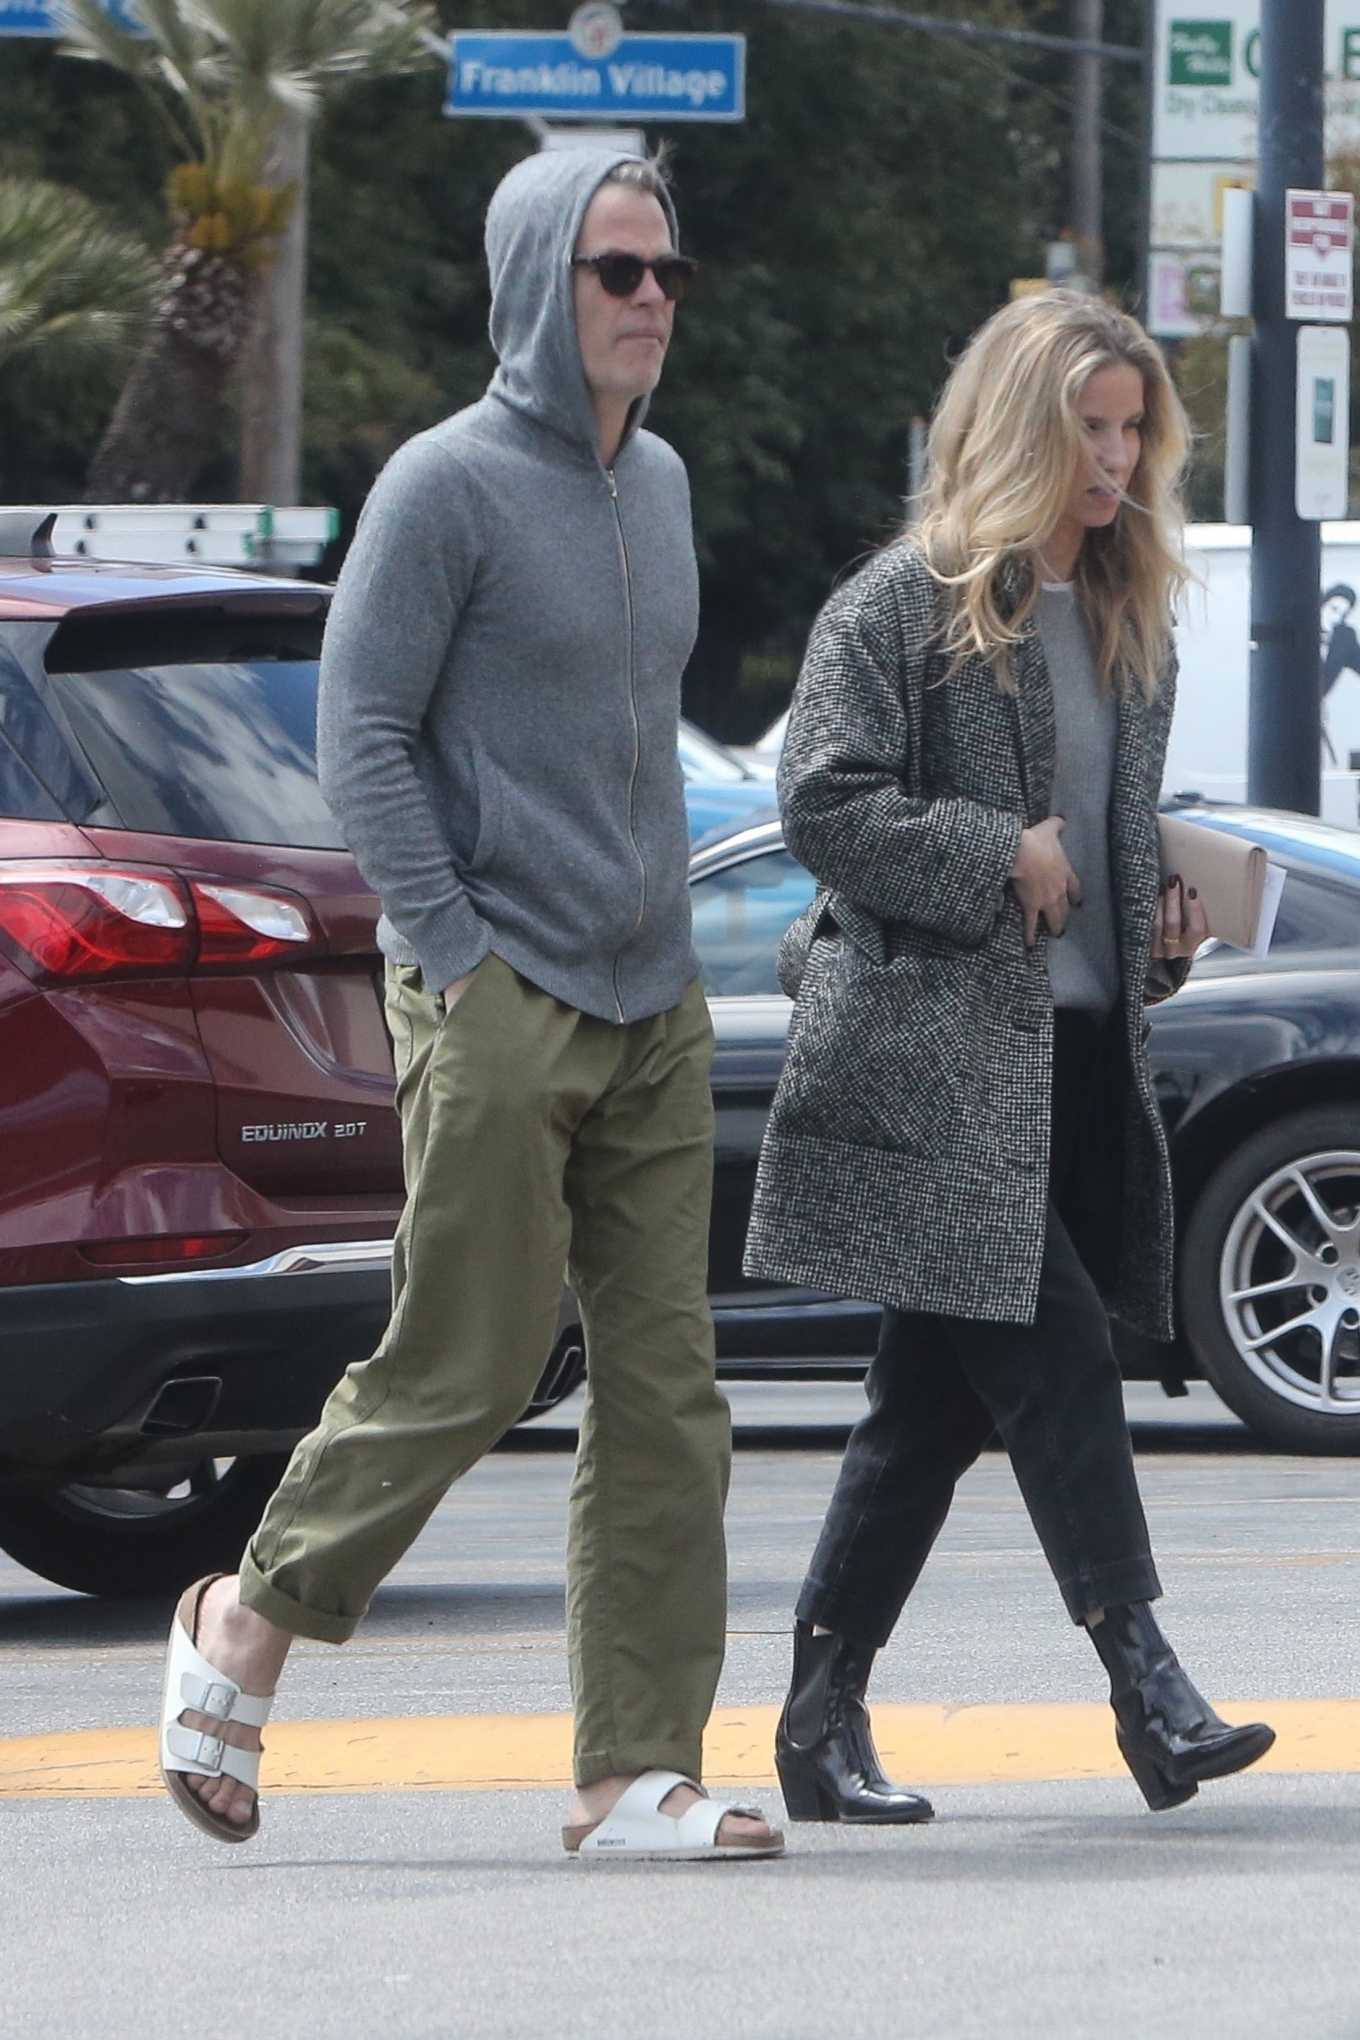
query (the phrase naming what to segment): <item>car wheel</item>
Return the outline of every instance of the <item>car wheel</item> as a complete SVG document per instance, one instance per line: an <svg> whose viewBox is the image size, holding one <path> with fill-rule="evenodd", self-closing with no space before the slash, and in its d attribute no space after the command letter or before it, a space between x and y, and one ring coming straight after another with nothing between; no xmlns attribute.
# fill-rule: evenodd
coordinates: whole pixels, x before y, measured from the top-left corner
<svg viewBox="0 0 1360 2040"><path fill-rule="evenodd" d="M231 1460L203 1459L170 1489L122 1488L72 1481L60 1487L0 1493L0 1548L21 1565L58 1585L89 1594L126 1598L174 1593L209 1571L233 1571L288 1462L288 1455L269 1454ZM585 1354L579 1327L561 1336L524 1415L525 1420L546 1414L579 1388L586 1375Z"/></svg>
<svg viewBox="0 0 1360 2040"><path fill-rule="evenodd" d="M582 1385L586 1375L586 1360L582 1330L578 1327L571 1327L560 1336L532 1398L520 1421L527 1421L546 1414L555 1408Z"/></svg>
<svg viewBox="0 0 1360 2040"><path fill-rule="evenodd" d="M272 1454L228 1460L203 1459L170 1489L110 1487L73 1481L58 1488L0 1493L0 1548L18 1563L61 1586L89 1594L126 1598L174 1593L209 1571L233 1571L287 1463L287 1455Z"/></svg>
<svg viewBox="0 0 1360 2040"><path fill-rule="evenodd" d="M1360 1453L1360 1107L1340 1105L1311 1108L1278 1121L1247 1140L1215 1172L1194 1206L1183 1240L1179 1280L1183 1324L1194 1354L1224 1401L1247 1423L1280 1445L1311 1452Z"/></svg>

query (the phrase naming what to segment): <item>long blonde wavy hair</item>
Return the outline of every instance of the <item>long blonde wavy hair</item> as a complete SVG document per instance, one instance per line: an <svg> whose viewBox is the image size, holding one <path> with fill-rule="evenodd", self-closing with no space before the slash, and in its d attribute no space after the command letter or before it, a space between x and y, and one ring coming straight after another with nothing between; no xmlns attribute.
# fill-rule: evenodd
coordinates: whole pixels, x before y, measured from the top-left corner
<svg viewBox="0 0 1360 2040"><path fill-rule="evenodd" d="M930 431L928 480L921 515L904 537L917 545L949 597L942 639L952 672L971 653L988 659L1004 689L1014 688L1013 654L1039 597L1042 552L1092 456L1079 412L1080 393L1095 372L1128 364L1144 379L1142 450L1113 525L1087 532L1075 572L1102 680L1113 692L1135 684L1152 699L1169 656L1173 612L1186 581L1180 484L1191 439L1187 419L1160 349L1134 319L1094 296L1057 290L1011 302L979 329L955 365L936 410Z"/></svg>

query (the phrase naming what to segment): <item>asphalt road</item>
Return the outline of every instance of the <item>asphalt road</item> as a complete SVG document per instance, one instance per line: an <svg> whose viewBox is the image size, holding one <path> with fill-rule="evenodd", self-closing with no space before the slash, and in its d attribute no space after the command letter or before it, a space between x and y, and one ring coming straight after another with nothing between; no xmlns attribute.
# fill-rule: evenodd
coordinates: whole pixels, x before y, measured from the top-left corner
<svg viewBox="0 0 1360 2040"><path fill-rule="evenodd" d="M794 1826L783 1863L584 1869L562 1857L556 1838L566 1684L562 1652L562 1522L572 1443L569 1422L523 1432L450 1496L344 1652L303 1645L293 1655L272 1741L277 1775L261 1838L240 1851L215 1848L181 1821L148 1782L143 1729L154 1703L165 1607L83 1601L0 1561L0 2033L9 2036L448 2036L714 2036L1040 2036L1360 2037L1360 1969L1352 1912L1360 1864L1360 1714L1355 1613L1360 1576L1360 1460L1305 1460L1260 1451L1204 1390L1177 1404L1130 1389L1144 1487L1167 1592L1164 1623L1196 1678L1222 1703L1274 1703L1282 1734L1270 1768L1213 1786L1181 1811L1151 1817L1110 1755L1102 1678L1089 1642L1065 1622L1003 1458L989 1455L970 1477L900 1632L878 1663L872 1694L897 1773L928 1786L940 1815L932 1828L892 1834ZM710 1758L772 1808L767 1717L787 1678L789 1612L859 1396L853 1388L736 1385L739 1446L732 1491L730 1644Z"/></svg>

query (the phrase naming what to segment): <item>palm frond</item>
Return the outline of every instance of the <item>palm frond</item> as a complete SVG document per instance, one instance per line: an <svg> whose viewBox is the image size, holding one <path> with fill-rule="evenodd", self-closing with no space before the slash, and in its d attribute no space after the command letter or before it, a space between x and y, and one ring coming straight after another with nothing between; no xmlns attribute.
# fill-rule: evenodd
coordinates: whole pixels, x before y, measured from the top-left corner
<svg viewBox="0 0 1360 2040"><path fill-rule="evenodd" d="M140 79L148 75L154 56L145 38L134 35L120 27L99 0L51 0L49 12L63 39L62 48L65 55L107 63L126 75Z"/></svg>
<svg viewBox="0 0 1360 2040"><path fill-rule="evenodd" d="M199 65L212 54L212 41L196 24L190 11L180 0L138 0L139 13L144 27L160 58L187 82L192 80ZM88 6L91 0L81 0L82 6Z"/></svg>
<svg viewBox="0 0 1360 2040"><path fill-rule="evenodd" d="M0 365L35 349L65 359L77 353L106 351L133 338L145 319L159 271L153 257L139 242L107 225L98 210L78 192L36 180L0 178Z"/></svg>
<svg viewBox="0 0 1360 2040"><path fill-rule="evenodd" d="M138 82L169 126L181 156L203 162L218 182L249 184L276 177L274 150L284 121L312 121L328 93L352 78L396 74L432 61L427 44L437 20L429 0L137 0L145 36L133 36L115 26L99 0L52 0L67 35L68 52L108 62Z"/></svg>
<svg viewBox="0 0 1360 2040"><path fill-rule="evenodd" d="M434 10L420 0L283 0L177 0L199 31L220 46L240 84L297 112L307 112L328 82L358 75L380 75L411 69L431 61L431 53L421 39L435 30Z"/></svg>
<svg viewBox="0 0 1360 2040"><path fill-rule="evenodd" d="M51 0L52 18L63 34L59 52L68 57L106 63L134 81L167 129L175 147L190 155L197 145L189 129L171 109L160 86L167 83L175 94L190 101L190 126L196 125L192 100L178 71L166 73L163 54L151 38L133 35L117 26L99 0Z"/></svg>

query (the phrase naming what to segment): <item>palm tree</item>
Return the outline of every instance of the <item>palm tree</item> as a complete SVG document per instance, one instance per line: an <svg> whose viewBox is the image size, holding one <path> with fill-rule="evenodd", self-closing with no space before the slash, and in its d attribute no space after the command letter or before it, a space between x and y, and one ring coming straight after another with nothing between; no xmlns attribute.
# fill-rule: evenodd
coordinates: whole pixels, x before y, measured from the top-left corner
<svg viewBox="0 0 1360 2040"><path fill-rule="evenodd" d="M148 248L111 226L81 193L58 185L26 178L0 177L0 497L5 493L4 465L9 457L23 464L24 429L47 404L57 404L69 425L103 401L101 390L143 328L157 270Z"/></svg>
<svg viewBox="0 0 1360 2040"><path fill-rule="evenodd" d="M230 377L241 362L259 306L261 277L272 259L297 194L271 177L280 138L290 123L312 122L327 96L351 80L403 72L426 60L433 13L421 0L231 0L137 0L145 34L131 35L115 23L99 0L55 0L68 54L108 62L141 88L181 159L166 185L171 231L149 330L91 467L86 491L92 501L167 501L186 498L203 463L222 445Z"/></svg>
<svg viewBox="0 0 1360 2040"><path fill-rule="evenodd" d="M145 315L155 277L155 264L149 251L132 237L113 228L81 193L62 186L33 179L0 178L0 376L14 363L24 359L62 370L128 345Z"/></svg>

